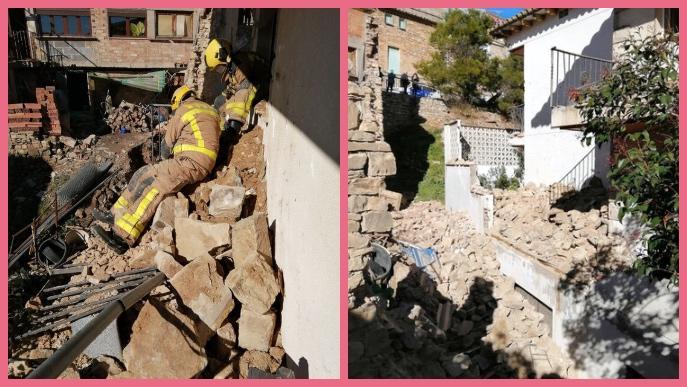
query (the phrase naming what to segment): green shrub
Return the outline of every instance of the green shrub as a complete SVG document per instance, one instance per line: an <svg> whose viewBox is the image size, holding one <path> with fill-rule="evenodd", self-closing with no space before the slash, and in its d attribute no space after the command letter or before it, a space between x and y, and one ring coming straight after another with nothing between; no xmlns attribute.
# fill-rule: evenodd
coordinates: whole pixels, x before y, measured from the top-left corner
<svg viewBox="0 0 687 387"><path fill-rule="evenodd" d="M679 82L677 45L671 36L632 38L625 45L625 55L615 63L611 72L595 85L578 91L577 105L587 124L583 141L589 144L593 141L599 145L612 141L614 153L609 174L611 185L616 192L616 199L623 203L619 217L629 214L639 216L641 222L646 228L646 249L635 262L635 268L639 273L655 278L671 278L674 283L678 283L678 206L678 120Z"/></svg>

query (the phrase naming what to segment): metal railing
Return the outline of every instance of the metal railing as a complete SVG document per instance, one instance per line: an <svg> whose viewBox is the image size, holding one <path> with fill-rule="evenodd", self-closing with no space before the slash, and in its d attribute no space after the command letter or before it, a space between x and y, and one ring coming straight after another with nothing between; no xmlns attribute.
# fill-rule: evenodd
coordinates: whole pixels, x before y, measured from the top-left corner
<svg viewBox="0 0 687 387"><path fill-rule="evenodd" d="M64 66L64 61L67 57L64 53L53 45L47 40L40 41L39 46L38 46L42 54L40 59L45 62L55 64L59 66Z"/></svg>
<svg viewBox="0 0 687 387"><path fill-rule="evenodd" d="M552 184L549 188L549 201L551 205L557 201L567 193L581 190L587 181L595 175L595 157L596 145L590 151L583 156L571 169L568 173L563 176L557 183Z"/></svg>
<svg viewBox="0 0 687 387"><path fill-rule="evenodd" d="M613 64L611 60L604 59L572 53L552 47L551 52L551 71L550 94L550 107L561 106L573 106L575 103L575 98L581 89L591 86L598 82L610 72Z"/></svg>
<svg viewBox="0 0 687 387"><path fill-rule="evenodd" d="M27 31L9 31L9 44L8 51L9 61L16 61L29 60L33 59L31 45L31 41L29 35Z"/></svg>
<svg viewBox="0 0 687 387"><path fill-rule="evenodd" d="M408 80L409 82L406 88L406 94L420 98L424 97L435 98L441 98L440 92L436 89L426 84L419 82L413 83L409 78ZM391 92L396 93L403 94L403 88L401 85L401 78L397 75L394 82L394 86ZM381 75L382 85L382 89L387 92L388 88L388 74Z"/></svg>

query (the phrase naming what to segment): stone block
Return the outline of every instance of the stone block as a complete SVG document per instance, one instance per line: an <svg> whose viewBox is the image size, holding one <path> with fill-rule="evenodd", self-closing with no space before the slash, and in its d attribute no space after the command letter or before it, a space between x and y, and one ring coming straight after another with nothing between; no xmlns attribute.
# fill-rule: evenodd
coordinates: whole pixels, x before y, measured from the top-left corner
<svg viewBox="0 0 687 387"><path fill-rule="evenodd" d="M141 378L165 378L186 379L195 377L207 366L208 362L204 347L208 337L208 333L190 318L155 299L151 298L145 303L132 327L131 340L123 352L123 356L127 371L132 377Z"/></svg>
<svg viewBox="0 0 687 387"><path fill-rule="evenodd" d="M206 324L213 332L217 330L234 307L234 301L229 287L224 284L223 277L219 271L221 269L215 259L207 254L197 258L182 269L171 279L170 283L177 292L182 303L194 312L202 322Z"/></svg>
<svg viewBox="0 0 687 387"><path fill-rule="evenodd" d="M242 348L249 350L256 350L266 352L270 349L276 323L276 317L275 313L270 311L263 314L254 312L247 308L243 308L238 322L239 330L238 341L238 345Z"/></svg>
<svg viewBox="0 0 687 387"><path fill-rule="evenodd" d="M388 176L396 174L396 161L393 153L389 152L372 152L368 154L369 161L368 164L368 175L372 177L373 176Z"/></svg>
<svg viewBox="0 0 687 387"><path fill-rule="evenodd" d="M255 260L253 263L237 267L229 273L225 281L226 285L231 289L235 297L242 303L243 309L250 309L255 312L260 313L264 313L268 311L275 300L276 296L280 291L280 286L274 273L271 266L263 260Z"/></svg>
<svg viewBox="0 0 687 387"><path fill-rule="evenodd" d="M241 186L213 185L210 195L210 201L208 209L210 214L215 217L226 217L235 220L239 218L241 214L246 190Z"/></svg>
<svg viewBox="0 0 687 387"><path fill-rule="evenodd" d="M272 265L272 254L266 215L263 213L256 213L249 217L242 219L234 225L232 232L232 246L234 263L236 267L249 266L258 260L263 261L269 265Z"/></svg>
<svg viewBox="0 0 687 387"><path fill-rule="evenodd" d="M364 169L367 162L367 155L364 153L355 153L351 154L348 154L348 168L349 170Z"/></svg>
<svg viewBox="0 0 687 387"><path fill-rule="evenodd" d="M232 245L230 236L231 225L223 223L215 223L205 222L188 218L175 218L176 246L179 254L188 260L192 260L200 256L211 252L220 247Z"/></svg>
<svg viewBox="0 0 687 387"><path fill-rule="evenodd" d="M381 211L373 211L363 214L361 226L363 232L372 233L384 233L388 232L392 229L393 225L393 218L389 212Z"/></svg>

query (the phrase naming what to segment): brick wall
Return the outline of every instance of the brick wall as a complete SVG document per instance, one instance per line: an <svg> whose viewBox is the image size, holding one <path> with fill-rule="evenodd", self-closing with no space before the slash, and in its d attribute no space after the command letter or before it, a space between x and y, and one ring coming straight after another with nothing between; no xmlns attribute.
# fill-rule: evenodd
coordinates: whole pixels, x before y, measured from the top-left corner
<svg viewBox="0 0 687 387"><path fill-rule="evenodd" d="M401 73L406 73L410 76L417 72L415 65L419 62L425 60L430 59L432 54L436 50L429 44L430 34L436 29L434 25L409 16L402 13L396 13L392 10L383 10L375 9L373 14L379 24L379 64L382 70L386 73L388 69L388 46L399 48L400 54L400 62ZM393 14L393 25L386 25L384 17L386 12ZM406 31L399 29L399 17L406 19Z"/></svg>
<svg viewBox="0 0 687 387"><path fill-rule="evenodd" d="M91 38L81 39L35 39L34 45L42 47L46 44L65 55L61 63L66 66L72 65L82 67L146 68L174 68L176 64L181 63L186 64L190 58L193 43L191 39L185 40L175 40L155 39L155 10L147 10L146 38L109 37L108 14L107 9L91 9L91 26L92 34ZM194 14L193 23L194 32L200 11L196 10Z"/></svg>

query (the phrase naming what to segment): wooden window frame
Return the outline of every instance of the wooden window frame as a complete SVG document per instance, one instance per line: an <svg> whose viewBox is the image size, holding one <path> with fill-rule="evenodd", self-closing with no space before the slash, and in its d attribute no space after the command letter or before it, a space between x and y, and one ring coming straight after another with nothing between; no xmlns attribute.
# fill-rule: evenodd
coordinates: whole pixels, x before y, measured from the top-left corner
<svg viewBox="0 0 687 387"><path fill-rule="evenodd" d="M389 26L393 26L394 24L394 23L393 19L394 15L389 13L385 13L384 18L385 24ZM391 20L390 22L386 20L388 19L386 18L390 18Z"/></svg>
<svg viewBox="0 0 687 387"><path fill-rule="evenodd" d="M111 39L148 39L148 22L147 11L144 9L108 9L106 17L107 18L108 36ZM112 35L111 28L111 24L110 17L125 17L125 35ZM144 18L145 32L142 36L132 36L130 26L130 18L140 18Z"/></svg>
<svg viewBox="0 0 687 387"><path fill-rule="evenodd" d="M89 9L36 9L36 14L38 17L38 28L40 37L51 38L89 38L93 36L92 16ZM69 34L69 16L73 16L77 17L77 34ZM52 28L55 24L55 18L62 18L63 29L64 33L56 33ZM48 32L43 31L41 19L45 16L49 17L51 26L51 30ZM87 18L90 28L88 33L82 33L82 25L81 18L85 18Z"/></svg>
<svg viewBox="0 0 687 387"><path fill-rule="evenodd" d="M407 19L400 17L399 18L399 24L398 26L400 30L405 31L407 30Z"/></svg>
<svg viewBox="0 0 687 387"><path fill-rule="evenodd" d="M155 38L158 39L184 40L193 40L194 36L194 11L175 11L161 10L159 11L155 11ZM187 37L172 36L160 35L158 32L158 15L170 15L179 16L177 15L191 16L191 24L188 38Z"/></svg>

